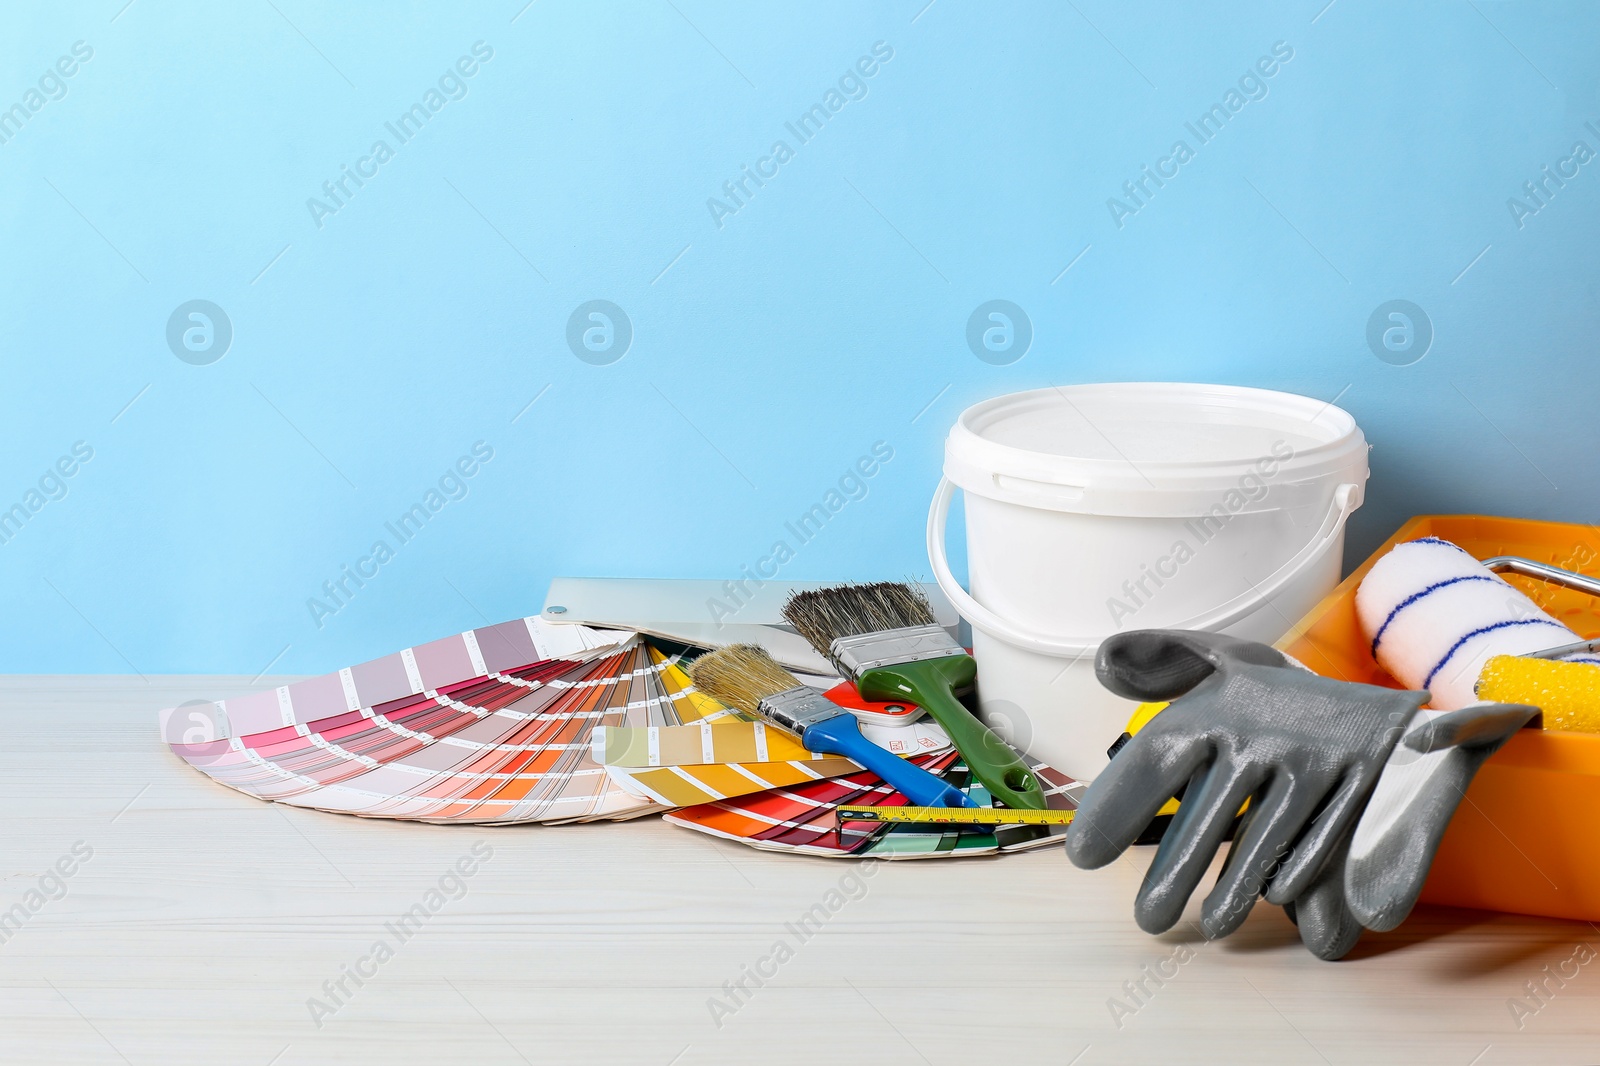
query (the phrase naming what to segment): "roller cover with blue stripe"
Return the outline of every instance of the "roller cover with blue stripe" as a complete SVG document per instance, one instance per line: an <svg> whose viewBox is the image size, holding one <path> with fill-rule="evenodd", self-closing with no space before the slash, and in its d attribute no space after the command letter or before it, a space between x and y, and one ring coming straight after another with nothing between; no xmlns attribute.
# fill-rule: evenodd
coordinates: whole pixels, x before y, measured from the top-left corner
<svg viewBox="0 0 1600 1066"><path fill-rule="evenodd" d="M1357 590L1354 607L1377 662L1405 687L1430 691L1432 708L1450 711L1476 703L1475 686L1485 663L1495 655L1522 655L1578 641L1578 635L1546 614L1534 602L1458 546L1440 538L1430 537L1399 544L1375 563ZM1598 661L1591 657L1575 657L1575 661Z"/></svg>

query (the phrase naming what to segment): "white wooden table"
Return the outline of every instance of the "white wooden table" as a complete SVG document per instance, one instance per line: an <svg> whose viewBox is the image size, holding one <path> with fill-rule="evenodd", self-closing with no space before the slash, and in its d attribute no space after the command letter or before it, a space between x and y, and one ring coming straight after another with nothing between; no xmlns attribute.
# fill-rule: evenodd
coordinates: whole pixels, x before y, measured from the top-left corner
<svg viewBox="0 0 1600 1066"><path fill-rule="evenodd" d="M1095 874L1074 870L1059 850L997 858L877 864L856 890L857 863L769 855L649 820L621 824L493 829L431 827L337 816L260 802L215 785L171 756L156 736L156 708L245 691L245 678L0 678L0 810L5 811L0 898L0 1063L72 1064L543 1063L697 1064L702 1063L1265 1063L1548 1064L1600 1062L1600 955L1559 986L1547 977L1582 944L1600 952L1600 931L1588 924L1422 908L1399 932L1368 936L1351 960L1329 965L1306 954L1281 911L1261 905L1235 937L1212 944L1186 934L1149 938L1133 926L1130 904L1149 850ZM842 901L804 942L785 927L828 900ZM386 928L416 903L439 905L403 941ZM1552 991L1541 1008L1516 1019L1509 1005L1539 979ZM476 849L493 853L458 881L449 875ZM377 941L395 945L392 959L373 956ZM730 1000L723 983L744 979L746 988Z"/></svg>

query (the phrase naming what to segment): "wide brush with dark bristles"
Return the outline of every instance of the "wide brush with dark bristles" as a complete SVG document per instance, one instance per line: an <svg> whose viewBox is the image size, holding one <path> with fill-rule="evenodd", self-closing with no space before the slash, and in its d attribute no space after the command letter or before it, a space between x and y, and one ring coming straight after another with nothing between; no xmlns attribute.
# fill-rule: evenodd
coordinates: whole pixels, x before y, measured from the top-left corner
<svg viewBox="0 0 1600 1066"><path fill-rule="evenodd" d="M924 592L914 586L895 582L875 582L796 592L783 608L783 615L803 638L847 675L852 673L850 668L833 655L832 644L838 638L938 623Z"/></svg>
<svg viewBox="0 0 1600 1066"><path fill-rule="evenodd" d="M776 663L762 647L746 644L726 647L703 655L689 667L690 676L697 688L718 701L749 714L754 714L798 735L809 751L842 755L872 771L914 805L948 807L973 805L965 794L924 769L894 755L864 737L854 716L828 699L823 693L810 689Z"/></svg>
<svg viewBox="0 0 1600 1066"><path fill-rule="evenodd" d="M997 800L1013 808L1045 809L1048 803L1036 777L1016 752L959 701L954 694L974 684L977 666L962 646L941 627L925 595L917 587L901 583L850 584L795 593L786 604L782 614L808 642L854 682L863 698L882 700L907 699L921 706L948 734L974 774Z"/></svg>

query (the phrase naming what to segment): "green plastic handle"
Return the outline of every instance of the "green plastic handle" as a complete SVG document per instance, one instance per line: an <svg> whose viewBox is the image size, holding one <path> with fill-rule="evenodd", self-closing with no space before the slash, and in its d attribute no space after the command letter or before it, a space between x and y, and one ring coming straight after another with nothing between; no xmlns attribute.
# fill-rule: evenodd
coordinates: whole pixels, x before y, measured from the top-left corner
<svg viewBox="0 0 1600 1066"><path fill-rule="evenodd" d="M857 687L863 699L879 701L902 699L918 704L946 731L974 775L997 800L1014 809L1047 809L1046 797L1036 777L1014 750L956 699L954 691L974 683L977 665L969 655L951 656L865 670L857 679Z"/></svg>

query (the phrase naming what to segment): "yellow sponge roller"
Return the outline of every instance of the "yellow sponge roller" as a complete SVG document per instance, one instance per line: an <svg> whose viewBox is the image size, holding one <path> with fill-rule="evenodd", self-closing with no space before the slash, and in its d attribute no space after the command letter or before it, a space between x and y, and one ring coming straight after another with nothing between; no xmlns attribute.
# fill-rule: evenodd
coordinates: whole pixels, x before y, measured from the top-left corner
<svg viewBox="0 0 1600 1066"><path fill-rule="evenodd" d="M1547 730L1600 732L1600 665L1501 655L1490 658L1485 665L1476 686L1477 695L1482 700L1538 706L1543 712L1543 727Z"/></svg>

